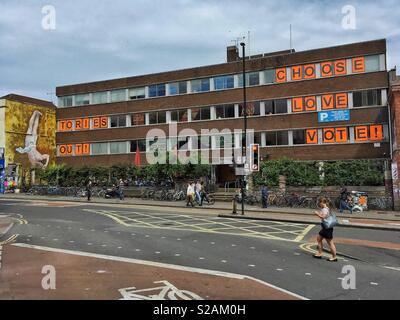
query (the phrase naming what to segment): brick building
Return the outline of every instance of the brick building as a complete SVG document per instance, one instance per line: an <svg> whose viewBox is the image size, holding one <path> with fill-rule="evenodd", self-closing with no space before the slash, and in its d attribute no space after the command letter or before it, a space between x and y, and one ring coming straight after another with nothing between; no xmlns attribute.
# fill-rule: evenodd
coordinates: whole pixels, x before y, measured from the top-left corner
<svg viewBox="0 0 400 320"><path fill-rule="evenodd" d="M247 57L246 65L249 108L248 127L254 130L254 142L261 144L261 155L265 158L273 159L285 156L293 159L306 160L388 159L390 155L388 112L388 77L386 65L386 40L364 42L299 52L292 50ZM225 129L243 129L242 104L242 64L236 47L228 47L226 63L160 73L58 87L56 91L59 101L57 113L57 161L76 166L84 164L109 165L117 163L134 163L136 151L140 151L142 164L146 163L146 136L150 129L158 128L168 132L168 124L176 121L178 132L188 128L197 133L204 129L218 129L219 133L203 135L200 142L189 135L177 141L176 135L168 133L166 137L166 149L171 150L177 145L179 150L221 150L240 148L241 142L240 133L229 133L231 145L223 144L227 135L220 132ZM213 168L217 183L235 179L231 158L225 154Z"/></svg>
<svg viewBox="0 0 400 320"><path fill-rule="evenodd" d="M390 88L389 93L389 100L391 123L391 137L392 142L391 147L392 169L393 190L393 194L394 206L395 210L400 210L400 182L398 170L400 167L400 149L398 143L400 140L400 77L396 75L396 70L391 70L389 73Z"/></svg>

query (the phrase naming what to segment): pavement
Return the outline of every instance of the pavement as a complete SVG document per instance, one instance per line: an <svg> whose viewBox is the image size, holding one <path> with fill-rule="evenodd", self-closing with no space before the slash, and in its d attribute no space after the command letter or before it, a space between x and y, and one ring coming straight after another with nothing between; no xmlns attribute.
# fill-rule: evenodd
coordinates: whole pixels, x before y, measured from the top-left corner
<svg viewBox="0 0 400 320"><path fill-rule="evenodd" d="M226 202L216 202L213 206L206 204L202 207L197 207L191 211L196 212L212 211L213 214L217 214L221 217L232 218L258 220L256 219L265 220L312 224L320 224L320 219L314 215L314 210L310 209L296 208L285 208L271 207L266 209L255 206L250 206L246 205L244 217L240 213L240 205L237 209L239 214L232 214L232 203ZM339 221L339 225L343 227L352 227L382 230L400 230L400 212L394 211L370 211L352 214L335 212ZM94 197L91 202L95 204L112 204L138 206L146 206L168 208L184 208L184 202L145 200L137 198L126 198L122 202L118 199L104 199ZM57 196L42 196L19 194L8 194L4 195L0 195L0 199L21 200L36 200L65 202L66 201L71 202L87 203L86 198L63 197Z"/></svg>
<svg viewBox="0 0 400 320"><path fill-rule="evenodd" d="M221 218L212 210L112 203L87 203L83 202L10 199L0 198L0 214L12 218L15 224L0 239L2 250L2 268L0 272L0 299L169 299L279 299L399 299L400 273L400 231L367 229L347 227L334 229L340 260L336 263L329 263L325 259L316 260L311 257L316 252L315 237L320 228L312 224L265 220ZM357 275L357 288L353 290L343 290L344 267L351 265L355 268ZM44 290L42 283L52 266L56 272L56 289Z"/></svg>

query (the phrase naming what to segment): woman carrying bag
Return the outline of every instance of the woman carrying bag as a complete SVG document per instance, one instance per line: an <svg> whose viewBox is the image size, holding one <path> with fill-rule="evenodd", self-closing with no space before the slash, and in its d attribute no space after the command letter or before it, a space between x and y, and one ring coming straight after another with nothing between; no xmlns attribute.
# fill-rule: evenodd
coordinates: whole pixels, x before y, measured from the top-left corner
<svg viewBox="0 0 400 320"><path fill-rule="evenodd" d="M318 253L312 257L318 259L322 259L323 251L323 240L325 239L328 244L330 248L331 254L331 258L328 259L329 262L338 262L336 255L336 249L335 245L333 241L333 228L337 225L337 221L336 217L330 210L328 206L328 202L326 198L321 198L318 203L319 211L315 211L315 213L321 220L321 224L322 228L317 237L318 249Z"/></svg>

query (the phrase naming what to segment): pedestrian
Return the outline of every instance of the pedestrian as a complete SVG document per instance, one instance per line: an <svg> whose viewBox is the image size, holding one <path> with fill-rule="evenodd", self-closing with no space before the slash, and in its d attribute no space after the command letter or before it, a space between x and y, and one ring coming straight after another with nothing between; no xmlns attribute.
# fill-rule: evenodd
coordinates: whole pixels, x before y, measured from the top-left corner
<svg viewBox="0 0 400 320"><path fill-rule="evenodd" d="M202 180L201 182L200 199L200 206L204 205L203 204L204 199L208 198L207 197L207 193L204 186L204 182ZM209 204L209 200L207 200L208 202Z"/></svg>
<svg viewBox="0 0 400 320"><path fill-rule="evenodd" d="M336 249L333 239L333 228L336 223L335 216L330 212L328 200L325 198L321 198L318 202L319 211L315 211L315 214L320 218L322 222L321 224L322 228L317 237L318 253L312 256L317 259L321 259L323 254L323 239L327 242L330 248L331 256L327 261L333 262L337 262Z"/></svg>
<svg viewBox="0 0 400 320"><path fill-rule="evenodd" d="M197 180L195 187L195 192L196 200L201 207L201 198L202 184L198 181Z"/></svg>
<svg viewBox="0 0 400 320"><path fill-rule="evenodd" d="M193 208L194 206L194 201L193 203L194 193L194 184L193 184L189 182L187 188L187 202L186 206L189 206L189 203Z"/></svg>
<svg viewBox="0 0 400 320"><path fill-rule="evenodd" d="M93 180L89 179L86 185L87 199L89 201L91 201L92 191L92 181Z"/></svg>
<svg viewBox="0 0 400 320"><path fill-rule="evenodd" d="M266 185L262 185L261 190L261 196L262 204L262 208L268 208L268 193L269 193L268 189Z"/></svg>
<svg viewBox="0 0 400 320"><path fill-rule="evenodd" d="M125 185L123 179L121 179L119 180L119 184L118 188L119 187L118 191L119 197L121 201L124 199L124 187Z"/></svg>
<svg viewBox="0 0 400 320"><path fill-rule="evenodd" d="M352 206L350 200L351 199L350 194L347 190L347 188L343 187L341 190L340 195L340 199L339 212L343 214L343 210L349 210L351 214L353 213Z"/></svg>

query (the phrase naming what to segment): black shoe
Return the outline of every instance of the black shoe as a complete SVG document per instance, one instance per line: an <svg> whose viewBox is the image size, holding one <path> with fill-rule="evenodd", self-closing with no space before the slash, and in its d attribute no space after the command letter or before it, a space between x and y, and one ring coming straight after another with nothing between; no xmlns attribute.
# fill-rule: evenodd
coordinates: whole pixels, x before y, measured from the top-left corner
<svg viewBox="0 0 400 320"><path fill-rule="evenodd" d="M313 255L313 258L318 259L322 259L322 256L317 255Z"/></svg>

